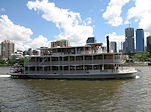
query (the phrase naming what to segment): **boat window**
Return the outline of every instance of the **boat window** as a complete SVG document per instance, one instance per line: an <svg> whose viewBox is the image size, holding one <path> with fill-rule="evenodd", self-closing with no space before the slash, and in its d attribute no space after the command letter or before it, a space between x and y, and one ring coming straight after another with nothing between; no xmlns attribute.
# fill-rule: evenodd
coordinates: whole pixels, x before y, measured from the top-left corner
<svg viewBox="0 0 151 112"><path fill-rule="evenodd" d="M30 72L31 71L35 71L35 67L29 67Z"/></svg>
<svg viewBox="0 0 151 112"><path fill-rule="evenodd" d="M63 57L64 61L68 61L68 57L66 56L67 57Z"/></svg>
<svg viewBox="0 0 151 112"><path fill-rule="evenodd" d="M70 56L70 61L74 61L75 57L74 56Z"/></svg>
<svg viewBox="0 0 151 112"><path fill-rule="evenodd" d="M111 54L105 54L104 57L104 59L113 59L113 55Z"/></svg>
<svg viewBox="0 0 151 112"><path fill-rule="evenodd" d="M85 65L85 70L92 70L92 65Z"/></svg>
<svg viewBox="0 0 151 112"><path fill-rule="evenodd" d="M83 70L83 65L79 65L81 66L76 66L76 70Z"/></svg>
<svg viewBox="0 0 151 112"><path fill-rule="evenodd" d="M95 65L93 66L94 70L100 70L100 65Z"/></svg>
<svg viewBox="0 0 151 112"><path fill-rule="evenodd" d="M59 70L58 69L58 66L52 66L52 70L55 71Z"/></svg>
<svg viewBox="0 0 151 112"><path fill-rule="evenodd" d="M75 70L75 66L70 66L70 70Z"/></svg>
<svg viewBox="0 0 151 112"><path fill-rule="evenodd" d="M41 67L37 67L37 71L43 71L43 68Z"/></svg>
<svg viewBox="0 0 151 112"><path fill-rule="evenodd" d="M83 50L83 48L79 47L81 48L77 48L77 53L80 54L81 54L81 53Z"/></svg>
<svg viewBox="0 0 151 112"><path fill-rule="evenodd" d="M114 65L104 65L104 69L114 69Z"/></svg>
<svg viewBox="0 0 151 112"><path fill-rule="evenodd" d="M76 59L76 61L80 61L83 60L83 56L77 56Z"/></svg>
<svg viewBox="0 0 151 112"><path fill-rule="evenodd" d="M60 66L60 70L62 70L62 68L64 67Z"/></svg>
<svg viewBox="0 0 151 112"><path fill-rule="evenodd" d="M28 69L28 67L25 67L26 72Z"/></svg>
<svg viewBox="0 0 151 112"><path fill-rule="evenodd" d="M43 60L43 62L49 62L50 60L50 58L48 57L44 57Z"/></svg>
<svg viewBox="0 0 151 112"><path fill-rule="evenodd" d="M58 61L58 57L52 57L51 60L54 61Z"/></svg>
<svg viewBox="0 0 151 112"><path fill-rule="evenodd" d="M44 69L44 71L50 71L50 66L45 66Z"/></svg>
<svg viewBox="0 0 151 112"><path fill-rule="evenodd" d="M95 60L99 60L103 58L103 56L101 55L94 55L93 58Z"/></svg>
<svg viewBox="0 0 151 112"><path fill-rule="evenodd" d="M85 60L92 60L92 56L85 56Z"/></svg>
<svg viewBox="0 0 151 112"><path fill-rule="evenodd" d="M64 70L68 70L69 67L68 66L64 66Z"/></svg>
<svg viewBox="0 0 151 112"><path fill-rule="evenodd" d="M30 61L33 62L35 62L35 57L32 57Z"/></svg>
<svg viewBox="0 0 151 112"><path fill-rule="evenodd" d="M59 61L62 61L62 57L59 57Z"/></svg>
<svg viewBox="0 0 151 112"><path fill-rule="evenodd" d="M121 55L116 54L114 57L114 59L120 59L120 57Z"/></svg>
<svg viewBox="0 0 151 112"><path fill-rule="evenodd" d="M50 62L50 57L47 57L47 61Z"/></svg>
<svg viewBox="0 0 151 112"><path fill-rule="evenodd" d="M41 57L40 56L39 61L42 62L43 58Z"/></svg>

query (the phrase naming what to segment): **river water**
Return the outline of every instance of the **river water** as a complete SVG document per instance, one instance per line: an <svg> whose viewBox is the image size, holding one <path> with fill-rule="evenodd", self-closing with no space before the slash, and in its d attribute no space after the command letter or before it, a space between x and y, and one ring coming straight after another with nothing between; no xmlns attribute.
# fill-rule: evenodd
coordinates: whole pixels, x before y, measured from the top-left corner
<svg viewBox="0 0 151 112"><path fill-rule="evenodd" d="M0 67L0 112L150 112L151 110L151 66L140 66L135 68L140 70L136 79L116 80L110 80L92 81L62 80L39 80L33 79L35 80L29 79L12 79L8 77L1 76L9 73L9 67Z"/></svg>

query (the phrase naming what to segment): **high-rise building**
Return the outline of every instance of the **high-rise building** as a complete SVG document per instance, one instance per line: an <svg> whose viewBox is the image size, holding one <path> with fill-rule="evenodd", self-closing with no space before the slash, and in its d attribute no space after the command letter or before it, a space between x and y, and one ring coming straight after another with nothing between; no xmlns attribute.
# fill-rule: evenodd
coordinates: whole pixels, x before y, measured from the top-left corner
<svg viewBox="0 0 151 112"><path fill-rule="evenodd" d="M0 45L0 57L1 55L1 43Z"/></svg>
<svg viewBox="0 0 151 112"><path fill-rule="evenodd" d="M51 47L65 47L69 46L69 41L64 39L60 40L59 40L51 42Z"/></svg>
<svg viewBox="0 0 151 112"><path fill-rule="evenodd" d="M88 37L88 40L87 38L86 43L96 43L96 38L94 37Z"/></svg>
<svg viewBox="0 0 151 112"><path fill-rule="evenodd" d="M14 53L14 43L9 40L5 40L5 41L1 43L1 54L3 59L8 59L10 55Z"/></svg>
<svg viewBox="0 0 151 112"><path fill-rule="evenodd" d="M134 37L134 28L128 27L130 28L126 28L125 31L125 37L129 38L130 36L130 38L133 37Z"/></svg>
<svg viewBox="0 0 151 112"><path fill-rule="evenodd" d="M135 52L134 45L134 28L128 27L130 28L126 28L125 31L125 42L123 44L123 52L126 53L131 53Z"/></svg>
<svg viewBox="0 0 151 112"><path fill-rule="evenodd" d="M125 53L126 53L126 51L125 40L123 43L123 47L122 50L123 48L122 52Z"/></svg>
<svg viewBox="0 0 151 112"><path fill-rule="evenodd" d="M148 36L147 39L147 51L150 52L151 52L151 36Z"/></svg>
<svg viewBox="0 0 151 112"><path fill-rule="evenodd" d="M111 49L114 51L112 52L117 52L117 43L115 42L111 42Z"/></svg>
<svg viewBox="0 0 151 112"><path fill-rule="evenodd" d="M1 48L1 43L0 46L0 61L2 59Z"/></svg>
<svg viewBox="0 0 151 112"><path fill-rule="evenodd" d="M142 29L137 29L136 32L136 52L139 52L144 51L144 30Z"/></svg>

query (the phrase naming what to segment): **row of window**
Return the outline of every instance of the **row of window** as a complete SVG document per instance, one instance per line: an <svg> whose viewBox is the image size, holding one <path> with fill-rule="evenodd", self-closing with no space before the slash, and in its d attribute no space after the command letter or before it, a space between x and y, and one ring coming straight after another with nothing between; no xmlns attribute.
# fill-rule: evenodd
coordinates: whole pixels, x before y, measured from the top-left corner
<svg viewBox="0 0 151 112"><path fill-rule="evenodd" d="M102 69L102 65L83 65L85 66L82 65L78 66L53 66L49 67L51 66L39 67L28 67L30 68L26 67L25 66L25 70L28 71L29 68L29 71L44 71L42 70L47 71L51 71L49 70L55 71L62 70L60 71L65 70L65 71L68 70L93 70L91 69L97 70L101 70ZM114 69L114 65L104 65L104 69Z"/></svg>
<svg viewBox="0 0 151 112"><path fill-rule="evenodd" d="M93 57L93 60L99 60L103 59L103 56L101 55L96 55L94 56L73 56L59 57L50 57L52 58L48 57L43 57L45 58L39 57L32 57L30 61L33 62L42 62L42 61L46 62L50 62L50 60L53 61L66 61L71 60L69 61L73 61L77 60L75 61L88 60L92 60ZM113 59L113 55L104 55L104 59ZM115 55L114 58L114 59L118 59L121 57L119 55Z"/></svg>

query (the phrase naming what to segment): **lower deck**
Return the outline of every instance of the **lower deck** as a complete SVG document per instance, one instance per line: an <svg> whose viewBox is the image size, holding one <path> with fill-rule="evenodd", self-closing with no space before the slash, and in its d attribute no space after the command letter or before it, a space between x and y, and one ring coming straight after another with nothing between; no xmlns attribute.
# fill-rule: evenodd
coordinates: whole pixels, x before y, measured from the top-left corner
<svg viewBox="0 0 151 112"><path fill-rule="evenodd" d="M119 79L132 78L136 77L136 71L131 71L133 72L117 73L118 72L114 73L107 73L103 72L98 74L99 73L90 73L92 74L87 73L81 74L83 73L79 74L19 74L21 75L13 74L10 76L13 78L20 78L35 79L67 79L82 80L86 79L91 80L108 79Z"/></svg>
<svg viewBox="0 0 151 112"><path fill-rule="evenodd" d="M111 73L119 71L117 70L121 70L124 68L119 66L121 65L115 64L110 64L106 65L102 64L103 65L73 65L75 66L71 65L61 66L62 65L58 66L53 66L49 65L51 66L46 65L45 67L45 65L41 66L37 65L38 66L33 66L29 65L24 67L24 74L50 74L50 73L53 74L69 74L73 73L71 74L87 73L92 72L90 71L97 72L111 72Z"/></svg>

